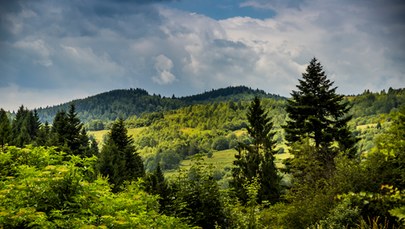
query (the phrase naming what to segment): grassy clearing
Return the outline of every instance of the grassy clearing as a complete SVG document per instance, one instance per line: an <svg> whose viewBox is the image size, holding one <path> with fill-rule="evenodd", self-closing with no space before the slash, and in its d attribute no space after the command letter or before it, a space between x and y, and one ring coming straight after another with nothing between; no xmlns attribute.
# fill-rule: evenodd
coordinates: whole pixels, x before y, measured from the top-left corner
<svg viewBox="0 0 405 229"><path fill-rule="evenodd" d="M372 128L376 128L377 127L377 123L372 123L374 124L370 124L360 125L356 126L356 130L358 130L362 131L366 129Z"/></svg>
<svg viewBox="0 0 405 229"><path fill-rule="evenodd" d="M97 131L89 131L88 133L90 136L94 136L97 142L100 144L103 142L103 139L106 134L108 134L109 130L101 130ZM128 135L129 135L133 137L138 135L142 132L141 131L145 129L145 127L141 127L139 128L132 128L128 129Z"/></svg>
<svg viewBox="0 0 405 229"><path fill-rule="evenodd" d="M204 165L208 166L212 165L213 169L222 171L223 170L228 170L232 168L233 166L233 162L235 159L235 154L238 152L234 149L227 149L229 150L218 151L214 152L212 157L208 158L207 156L203 156L204 161ZM288 153L284 153L282 154L276 154L275 157L275 161L276 167L280 168L284 168L283 160L288 158L292 155ZM193 159L187 159L182 161L181 161L179 169L182 170L189 170L193 163ZM177 175L179 171L180 170L169 170L171 171L166 171L165 174L167 177L171 177Z"/></svg>

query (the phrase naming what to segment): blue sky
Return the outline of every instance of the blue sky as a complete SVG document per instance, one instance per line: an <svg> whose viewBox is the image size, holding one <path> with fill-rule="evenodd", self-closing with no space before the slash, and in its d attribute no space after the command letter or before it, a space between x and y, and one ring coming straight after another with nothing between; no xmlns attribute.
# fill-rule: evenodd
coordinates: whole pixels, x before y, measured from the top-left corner
<svg viewBox="0 0 405 229"><path fill-rule="evenodd" d="M217 20L225 19L235 17L247 17L258 18L263 19L272 17L275 15L275 11L268 9L257 8L251 7L244 5L247 1L241 0L225 0L221 1L215 0L190 0L186 1L170 1L166 2L166 6L171 7L185 11L190 12L198 13Z"/></svg>
<svg viewBox="0 0 405 229"><path fill-rule="evenodd" d="M400 0L381 1L377 0L224 0L220 1L208 0L118 0L72 0L68 1L50 0L33 1L21 0L0 0L0 107L9 110L16 110L22 103L29 108L45 107L119 88L143 88L152 93L168 96L190 95L221 87L243 85L286 96L295 89L302 72L313 57L318 57L328 76L338 87L338 92L344 94L359 94L366 89L377 91L384 89L405 87L405 4Z"/></svg>

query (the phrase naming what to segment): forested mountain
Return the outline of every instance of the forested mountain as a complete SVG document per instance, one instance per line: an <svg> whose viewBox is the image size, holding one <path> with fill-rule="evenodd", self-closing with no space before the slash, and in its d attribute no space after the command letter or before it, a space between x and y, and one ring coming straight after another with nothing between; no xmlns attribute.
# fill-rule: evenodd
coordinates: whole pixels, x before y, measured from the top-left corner
<svg viewBox="0 0 405 229"><path fill-rule="evenodd" d="M182 98L168 98L150 94L141 89L117 90L50 108L31 111L22 106L11 119L6 111L0 108L0 182L0 228L55 228L78 227L167 228L188 228L195 226L210 228L370 228L403 228L405 218L405 181L403 165L405 161L405 98L404 89L391 89L377 93L366 92L356 96L343 96L335 93L335 89L323 73L318 62L313 60L308 71L296 92L292 93L293 100L244 87L231 87ZM220 163L225 152L228 157L226 166L218 167L213 163ZM41 123L39 112L52 120L48 123ZM102 131L86 131L93 124ZM184 168L184 160L191 161L188 168ZM126 119L111 120L120 116ZM212 164L204 162L207 157Z"/></svg>
<svg viewBox="0 0 405 229"><path fill-rule="evenodd" d="M351 108L350 112L355 118L357 117L375 115L386 113L388 113L393 109L397 108L404 104L405 104L405 88L397 89L389 88L388 91L383 90L380 92L373 93L366 89L362 94L355 96L347 96L348 101L352 104L352 108Z"/></svg>
<svg viewBox="0 0 405 229"><path fill-rule="evenodd" d="M199 104L228 101L234 101L234 102L251 100L254 96L258 96L262 98L271 98L277 100L285 100L286 98L278 95L267 93L263 90L253 89L243 86L237 86L217 89L190 96L170 98L155 94L151 95L146 91L142 89L126 89L114 90L85 98L54 106L43 108L39 108L37 112L41 122L47 122L51 123L57 112L61 110L67 110L71 104L75 104L78 116L85 125L87 129L104 129L106 124L120 117L125 119L134 115L139 116L143 114L154 112L159 112L178 109L184 107L195 104ZM398 108L401 104L405 104L405 89L394 89L390 88L388 91L372 92L365 90L362 94L347 96L345 98L352 107L349 113L356 119L361 119L363 123L368 123L364 119L365 116L375 116L378 114L387 114L393 109Z"/></svg>
<svg viewBox="0 0 405 229"><path fill-rule="evenodd" d="M139 116L144 113L163 111L171 110L197 103L204 103L208 102L246 99L251 99L256 95L262 97L283 99L281 96L269 94L261 90L256 90L243 86L237 86L218 89L191 96L181 97L178 98L174 96L170 98L155 94L151 95L146 91L142 89L126 89L114 90L85 98L76 100L55 106L43 108L39 108L37 111L41 121L44 122L46 121L51 122L58 111L63 110L67 110L71 104L75 104L78 113L78 117L85 123L96 120L104 122L112 121L120 117L125 119L133 115Z"/></svg>

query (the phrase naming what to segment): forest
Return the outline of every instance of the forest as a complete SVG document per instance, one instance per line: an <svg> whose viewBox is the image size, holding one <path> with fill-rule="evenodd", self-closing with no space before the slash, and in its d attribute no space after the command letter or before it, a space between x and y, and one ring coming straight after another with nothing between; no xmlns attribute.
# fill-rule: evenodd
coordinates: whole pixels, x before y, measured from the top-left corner
<svg viewBox="0 0 405 229"><path fill-rule="evenodd" d="M13 114L0 108L0 228L311 228L405 228L405 89L389 89L378 92L365 91L359 95L339 95L333 81L329 80L320 62L313 58L289 98L242 86L213 90L187 97L152 95L142 89L116 90L52 107L29 110L23 105Z"/></svg>

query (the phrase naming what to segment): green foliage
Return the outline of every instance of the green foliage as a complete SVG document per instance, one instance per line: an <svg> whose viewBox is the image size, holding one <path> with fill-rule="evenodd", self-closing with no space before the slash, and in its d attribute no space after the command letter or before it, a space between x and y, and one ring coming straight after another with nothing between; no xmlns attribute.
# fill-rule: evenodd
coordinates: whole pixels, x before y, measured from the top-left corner
<svg viewBox="0 0 405 229"><path fill-rule="evenodd" d="M348 151L349 155L353 157L353 148L356 141L355 140L348 129L347 123L351 117L346 115L349 110L348 103L343 101L343 96L336 93L336 87L332 88L333 84L327 77L320 63L314 57L307 68L305 73L302 74L303 78L299 80L298 91L293 91L291 95L292 97L288 102L286 109L289 119L284 127L286 132L286 138L290 143L299 142L306 138L311 138L317 149L324 149L320 151L319 159L323 159L322 163L328 164L333 163L334 154L337 150L324 150L330 148L337 142L340 150Z"/></svg>
<svg viewBox="0 0 405 229"><path fill-rule="evenodd" d="M118 119L112 126L106 142L105 142L100 154L98 165L99 170L102 175L108 177L109 182L113 185L113 191L119 191L124 183L124 181L132 181L145 176L145 172L142 160L138 153L135 152L135 148L133 144L133 139L127 135L127 130L122 119Z"/></svg>
<svg viewBox="0 0 405 229"><path fill-rule="evenodd" d="M159 195L160 212L167 214L170 214L170 208L172 201L171 196L172 198L172 190L168 183L165 179L162 171L159 164L158 165L156 169L153 173L148 173L145 178L145 183L146 191L154 195Z"/></svg>
<svg viewBox="0 0 405 229"><path fill-rule="evenodd" d="M0 109L0 145L2 149L3 149L5 145L6 145L10 142L11 130L10 120L8 119L7 114L3 109Z"/></svg>
<svg viewBox="0 0 405 229"><path fill-rule="evenodd" d="M405 89L395 89L389 88L387 92L384 90L380 92L374 93L370 92L369 90L365 90L362 94L348 98L352 106L352 108L350 112L355 118L359 117L370 116L380 114L387 114L397 109L405 103Z"/></svg>
<svg viewBox="0 0 405 229"><path fill-rule="evenodd" d="M202 227L203 228L216 228L216 226L222 227L227 226L223 203L221 201L221 196L218 184L216 182L213 178L212 171L206 171L201 163L200 157L197 157L196 161L189 171L180 173L177 178L173 181L172 185L174 190L171 211L175 216L186 219L190 224Z"/></svg>
<svg viewBox="0 0 405 229"><path fill-rule="evenodd" d="M61 110L67 110L71 104L75 104L78 112L78 117L85 123L92 123L88 129L94 129L98 124L91 120L100 120L105 124L118 118L127 118L134 115L139 116L145 113L168 111L195 104L209 103L214 101L221 102L231 100L245 100L250 99L257 95L264 97L278 99L284 99L277 95L268 94L260 90L255 90L242 86L237 86L214 90L196 95L179 98L174 97L170 98L164 97L160 95L151 95L146 91L142 89L116 90L103 93L83 99L75 100L74 101L56 106L38 109L38 113L44 123L46 121L51 122L54 116Z"/></svg>
<svg viewBox="0 0 405 229"><path fill-rule="evenodd" d="M52 128L50 132L49 141L46 135L49 131L46 125L44 127L45 129L40 131L42 135L41 141L45 142L46 145L50 145L57 146L62 150L74 155L79 155L83 157L88 156L92 156L92 151L93 153L96 151L94 149L92 150L89 145L89 139L85 130L83 127L83 124L77 116L75 105L72 104L67 114L63 109L57 113L53 122Z"/></svg>
<svg viewBox="0 0 405 229"><path fill-rule="evenodd" d="M22 147L30 143L36 139L40 125L39 119L36 111L30 111L23 106L20 106L15 117L15 119L12 123L11 140L11 145Z"/></svg>
<svg viewBox="0 0 405 229"><path fill-rule="evenodd" d="M252 101L247 114L247 118L249 122L248 131L252 144L248 145L239 142L238 153L235 157L233 172L233 179L230 184L235 190L237 197L245 204L249 198L248 191L245 187L247 183L254 179L258 179L259 187L258 200L261 204L262 201L269 201L273 203L277 202L280 197L280 182L281 178L277 175L277 170L274 164L275 145L275 141L273 140L275 133L272 132L273 124L267 114L264 110L258 97L255 97Z"/></svg>
<svg viewBox="0 0 405 229"><path fill-rule="evenodd" d="M330 124L318 139L331 141L317 145L314 133L310 133L289 144L290 148L284 148L284 131L279 127L285 123L287 114L285 110L286 100L261 92L242 87L232 87L222 90L215 90L191 97L169 99L156 95L152 96L142 90L124 90L103 95L109 101L109 96L115 96L110 106L98 106L105 102L92 97L93 105L80 100L77 111L65 105L66 112L59 106L53 125L39 124L38 114L21 107L12 120L9 114L0 110L0 140L4 138L0 152L0 228L79 228L83 227L118 228L187 228L184 222L206 228L220 227L228 228L400 228L404 226L404 153L405 111L400 107L404 102L403 89L385 91L378 93L365 92L361 95L343 98L338 95L334 98L343 108L348 102L352 109L346 113L356 118L347 122L345 114L335 119L330 114L325 116L326 121L320 116L308 118L309 127L322 126L323 121ZM249 162L259 161L259 166L252 162L246 174L255 174L240 185L245 192L245 204L241 204L228 187L228 181L232 180L232 160L239 142L243 153L259 151L261 156L244 157ZM295 156L288 159L283 182L289 189L275 192L273 183L280 182L274 161L291 154ZM98 155L98 145L94 138L87 136L84 126L92 129L112 128L103 144L102 153ZM349 158L346 150L351 143L350 139L343 141L350 134L349 127L359 139L359 158ZM263 116L257 115L246 116L246 110L254 97L259 94L264 97L261 101L262 111L254 114L270 112ZM325 78L321 91L326 98L331 98L334 90L332 83ZM201 153L212 166L205 165L201 162L192 163L185 159ZM176 168L180 165L188 171L176 173L172 172L168 183L163 175L163 171ZM140 154L144 157L146 169L152 171L141 181L135 182L139 174L144 174ZM274 192L285 202L266 202ZM118 124L111 121L113 117L132 117ZM301 113L312 110L305 106L297 108ZM311 100L316 105L310 92L302 101ZM7 131L6 117L10 120L11 132ZM119 100L123 95L127 99L124 107ZM90 112L94 107L102 115L98 116ZM341 125L337 130L332 128L339 120ZM311 74L317 71L317 64L312 66ZM80 123L79 117L86 117L85 124ZM133 110L132 104L137 104L138 111ZM285 168L277 160L277 168ZM259 143L261 138L271 141ZM26 148L16 148L17 143ZM272 123L272 127L260 123ZM125 127L137 127L128 131ZM269 145L267 154L264 145ZM279 155L276 151L288 153Z"/></svg>
<svg viewBox="0 0 405 229"><path fill-rule="evenodd" d="M108 183L104 178L89 179L89 174L94 174L94 166L97 158L86 158L82 159L76 156L71 156L69 160L62 161L61 153L51 149L39 148L30 148L22 149L14 147L8 147L5 152L0 153L1 162L9 161L4 158L18 159L25 155L25 160L12 160L13 165L7 164L13 168L12 176L1 174L0 197L0 228L91 228L95 227L110 228L189 228L178 219L159 214L157 198L148 194L141 189L139 183L128 184L124 190L118 194L112 193Z"/></svg>

